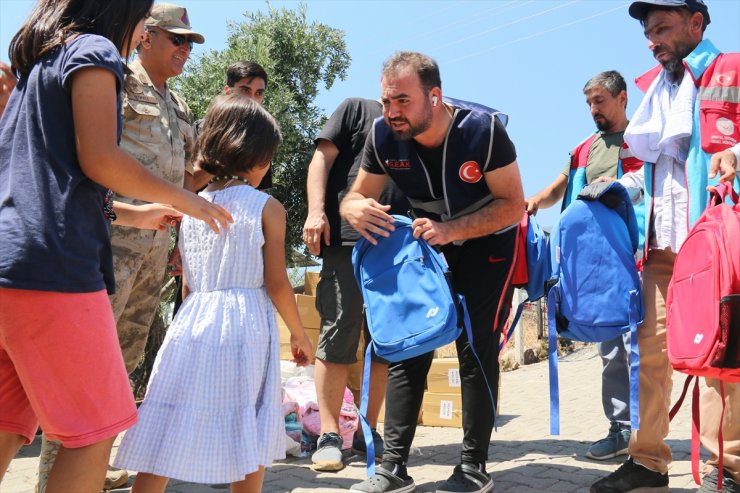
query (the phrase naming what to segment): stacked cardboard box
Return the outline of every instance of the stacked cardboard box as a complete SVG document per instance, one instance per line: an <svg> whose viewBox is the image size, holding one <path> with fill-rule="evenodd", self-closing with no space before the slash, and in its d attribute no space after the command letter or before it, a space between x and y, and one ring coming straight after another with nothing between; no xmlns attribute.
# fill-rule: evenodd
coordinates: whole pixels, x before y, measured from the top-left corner
<svg viewBox="0 0 740 493"><path fill-rule="evenodd" d="M461 387L459 365L457 358L434 358L427 377L427 390L424 394L422 406L422 424L427 426L462 427Z"/></svg>
<svg viewBox="0 0 740 493"><path fill-rule="evenodd" d="M306 271L304 277L304 295L316 296L316 291L320 276L319 272Z"/></svg>
<svg viewBox="0 0 740 493"><path fill-rule="evenodd" d="M461 385L459 365L457 358L434 358L427 379L427 389L423 397L421 423L427 426L456 427L462 427L462 414ZM498 395L497 416L500 411L500 379L497 391Z"/></svg>
<svg viewBox="0 0 740 493"><path fill-rule="evenodd" d="M311 340L315 349L318 342L320 323L320 317L315 306L315 296L296 294L295 296L300 318L308 336ZM280 359L285 360L292 360L290 344L290 333L287 326L278 313L277 319L280 338Z"/></svg>

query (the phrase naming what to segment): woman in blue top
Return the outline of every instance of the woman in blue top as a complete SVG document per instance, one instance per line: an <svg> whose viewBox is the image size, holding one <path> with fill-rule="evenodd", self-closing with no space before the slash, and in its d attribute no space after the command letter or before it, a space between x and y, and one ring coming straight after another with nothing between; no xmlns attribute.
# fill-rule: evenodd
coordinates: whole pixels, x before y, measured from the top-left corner
<svg viewBox="0 0 740 493"><path fill-rule="evenodd" d="M122 127L121 114L122 61L137 44L153 0L39 0L31 15L12 40L9 52L13 71L19 78L0 120L0 241L4 249L0 262L0 481L20 446L31 441L40 422L48 437L62 442L62 449L50 474L47 491L100 492L114 436L133 425L137 417L117 339L113 317L107 295L114 287L108 222L155 229L183 213L204 220L216 231L232 220L224 209L155 177L117 146ZM151 204L139 207L112 203L110 189L127 196L172 205Z"/></svg>

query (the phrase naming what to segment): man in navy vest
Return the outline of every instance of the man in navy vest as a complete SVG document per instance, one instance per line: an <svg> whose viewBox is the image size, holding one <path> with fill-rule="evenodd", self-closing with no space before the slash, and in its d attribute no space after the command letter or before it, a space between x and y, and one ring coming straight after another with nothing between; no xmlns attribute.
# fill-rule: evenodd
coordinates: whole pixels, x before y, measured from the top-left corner
<svg viewBox="0 0 740 493"><path fill-rule="evenodd" d="M499 376L498 347L501 330L508 317L513 288L510 284L518 225L524 211L524 199L515 150L503 126L493 114L457 107L442 100L441 80L436 62L424 54L398 51L384 63L381 81L383 119L376 120L366 144L362 165L354 185L341 204L340 213L368 242L377 243L370 233L387 236L392 228L388 205L377 202L389 176L408 198L416 218L412 224L414 235L441 249L450 267L455 289L466 298L472 326L473 345L482 362L490 387L496 390ZM353 492L413 492L414 482L407 474L406 465L423 396L425 379L434 354L428 354L390 365L386 397L385 446L382 462L375 475L351 488ZM464 332L457 342L461 378L464 436L460 463L436 492L489 492L494 484L485 470L494 415L488 387Z"/></svg>

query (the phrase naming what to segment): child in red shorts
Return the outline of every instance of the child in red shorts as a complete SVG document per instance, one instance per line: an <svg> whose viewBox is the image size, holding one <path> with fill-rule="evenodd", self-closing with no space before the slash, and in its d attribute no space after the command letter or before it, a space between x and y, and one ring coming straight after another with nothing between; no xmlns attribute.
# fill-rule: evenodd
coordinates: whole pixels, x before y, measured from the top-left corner
<svg viewBox="0 0 740 493"><path fill-rule="evenodd" d="M62 449L49 477L47 492L100 492L114 436L136 422L136 412L118 343L111 308L105 292L113 290L112 257L109 236L109 221L150 229L166 228L166 223L185 213L207 222L215 230L232 220L225 210L151 175L138 162L118 147L122 125L120 92L123 82L123 60L137 43L153 0L41 0L10 44L12 70L19 78L0 120L0 236L4 250L0 260L0 481L20 446L32 440L39 422L49 437L62 441ZM114 203L109 189L140 200L169 203L172 207L155 204L136 206Z"/></svg>

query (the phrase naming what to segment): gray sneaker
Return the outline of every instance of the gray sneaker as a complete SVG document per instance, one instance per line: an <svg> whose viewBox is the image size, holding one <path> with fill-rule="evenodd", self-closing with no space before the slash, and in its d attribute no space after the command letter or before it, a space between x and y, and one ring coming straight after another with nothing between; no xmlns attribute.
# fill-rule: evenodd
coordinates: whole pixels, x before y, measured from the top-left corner
<svg viewBox="0 0 740 493"><path fill-rule="evenodd" d="M322 434L317 443L317 450L313 453L311 458L313 464L311 468L317 471L336 471L340 470L344 467L341 448L343 444L343 439L336 433L330 432Z"/></svg>
<svg viewBox="0 0 740 493"><path fill-rule="evenodd" d="M349 491L351 493L409 493L415 491L415 484L412 478L408 476L403 477L395 474L387 470L381 466L376 468L376 473L362 482L352 486ZM398 468L396 467L396 473Z"/></svg>
<svg viewBox="0 0 740 493"><path fill-rule="evenodd" d="M627 425L623 425L617 422L612 422L610 426L608 434L606 437L595 442L590 446L586 454L588 458L596 460L605 460L628 454L628 446L631 434L631 428Z"/></svg>

